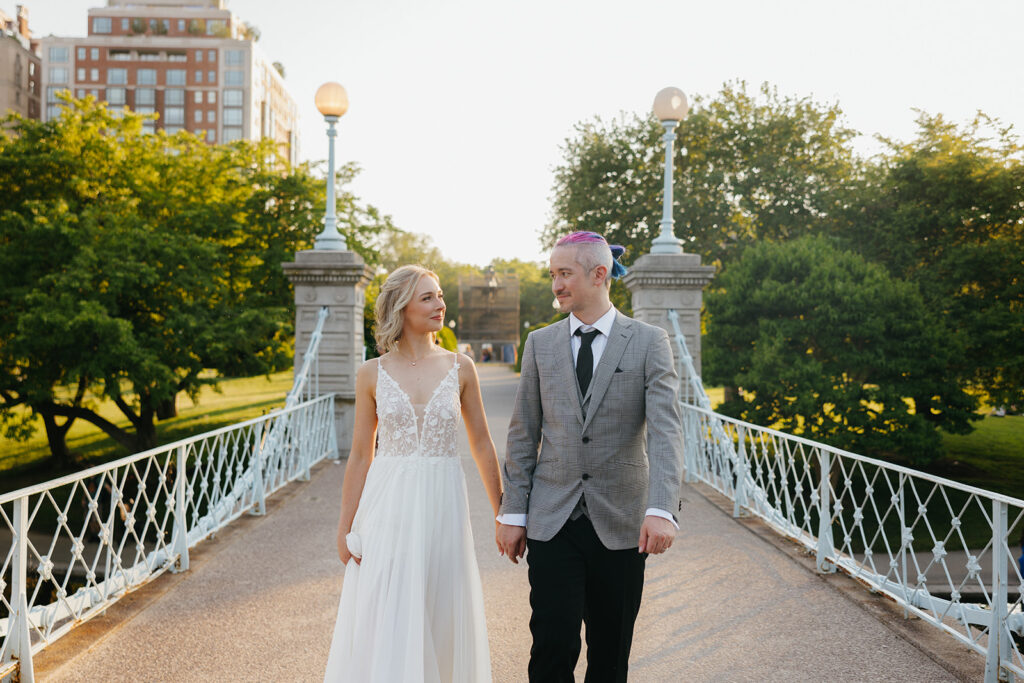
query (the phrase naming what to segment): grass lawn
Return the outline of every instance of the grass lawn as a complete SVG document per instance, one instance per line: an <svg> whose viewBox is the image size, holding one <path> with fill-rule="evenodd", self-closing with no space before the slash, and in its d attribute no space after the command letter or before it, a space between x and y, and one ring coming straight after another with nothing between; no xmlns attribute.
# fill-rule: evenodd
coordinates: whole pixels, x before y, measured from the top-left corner
<svg viewBox="0 0 1024 683"><path fill-rule="evenodd" d="M946 452L944 457L932 464L928 469L931 473L981 488L1024 499L1024 415L1003 417L987 416L975 425L975 431L967 435L955 435L943 434L943 443Z"/></svg>
<svg viewBox="0 0 1024 683"><path fill-rule="evenodd" d="M210 387L203 387L196 405L183 395L178 396L178 417L157 422L158 443L164 444L256 417L282 406L293 381L293 371L287 370L272 375L224 380L219 392ZM33 438L25 442L14 442L0 437L0 492L11 491L64 475L68 471L59 471L48 461L49 451L42 421L37 419L37 430ZM79 418L72 427L67 439L70 450L78 456L82 469L131 454L93 426ZM110 401L99 403L99 414L122 427L128 426L128 421Z"/></svg>

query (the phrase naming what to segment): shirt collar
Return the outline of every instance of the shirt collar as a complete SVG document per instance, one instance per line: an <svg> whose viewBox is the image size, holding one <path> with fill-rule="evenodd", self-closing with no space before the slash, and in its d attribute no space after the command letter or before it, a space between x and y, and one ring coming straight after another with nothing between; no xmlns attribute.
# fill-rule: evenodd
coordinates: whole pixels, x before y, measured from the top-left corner
<svg viewBox="0 0 1024 683"><path fill-rule="evenodd" d="M577 329L581 327L589 327L593 329L597 329L604 337L609 337L616 315L616 310L614 306L610 306L608 311L592 325L587 325L577 318L573 312L569 314L570 335L574 335Z"/></svg>

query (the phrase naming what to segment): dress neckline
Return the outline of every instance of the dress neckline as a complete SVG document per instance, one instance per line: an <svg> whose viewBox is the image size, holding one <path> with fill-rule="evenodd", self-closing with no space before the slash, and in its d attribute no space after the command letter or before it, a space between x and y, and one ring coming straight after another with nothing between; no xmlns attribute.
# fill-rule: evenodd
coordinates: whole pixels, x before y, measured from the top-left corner
<svg viewBox="0 0 1024 683"><path fill-rule="evenodd" d="M400 384L386 369L380 359L378 359L378 372L388 379L403 397L406 405L409 409L412 415L416 428L417 444L422 444L422 437L419 417L409 394L404 390ZM428 410L442 388L451 376L453 372L457 372L460 366L458 362L458 354L452 354L455 356L453 365L441 378L431 394L427 402L423 406L423 410L424 422Z"/></svg>

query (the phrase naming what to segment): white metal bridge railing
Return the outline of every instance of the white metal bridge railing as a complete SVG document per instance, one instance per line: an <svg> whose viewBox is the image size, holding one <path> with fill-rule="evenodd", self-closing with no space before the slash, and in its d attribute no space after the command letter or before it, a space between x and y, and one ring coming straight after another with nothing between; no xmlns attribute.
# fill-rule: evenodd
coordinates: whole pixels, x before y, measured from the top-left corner
<svg viewBox="0 0 1024 683"><path fill-rule="evenodd" d="M1012 680L1013 676L1024 677L1022 596L1024 583L1013 549L1024 528L1024 500L1001 495L714 413L679 327L675 311L669 312L679 353L685 441L684 450L686 480L705 483L734 501L733 516L751 514L815 553L819 572L839 569L901 605L905 611L946 632L987 658L985 681Z"/></svg>
<svg viewBox="0 0 1024 683"><path fill-rule="evenodd" d="M244 513L265 514L265 498L294 479L308 480L311 467L325 457L338 458L334 413L334 393L316 397L318 345L327 311L325 306L285 407L263 416L166 445L35 486L0 495L0 681L12 675L23 681L33 681L32 655L103 610L123 596L166 571L188 570L190 549Z"/></svg>

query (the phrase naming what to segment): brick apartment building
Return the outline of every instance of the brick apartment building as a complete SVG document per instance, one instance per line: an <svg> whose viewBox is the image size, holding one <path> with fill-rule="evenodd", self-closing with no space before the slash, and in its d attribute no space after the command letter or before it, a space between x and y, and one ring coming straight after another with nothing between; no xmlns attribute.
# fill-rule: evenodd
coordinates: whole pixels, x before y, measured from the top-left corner
<svg viewBox="0 0 1024 683"><path fill-rule="evenodd" d="M44 98L43 121L59 114L58 92L67 88L78 98L90 95L107 102L111 109L126 107L140 113L158 113L158 120L146 123L149 130L163 129L169 133L187 130L203 136L210 144L267 137L276 140L291 163L298 161L297 108L278 70L263 55L251 30L225 6L225 0L108 0L106 7L89 9L87 37L46 37L39 40Z"/></svg>
<svg viewBox="0 0 1024 683"><path fill-rule="evenodd" d="M0 118L14 112L28 118L40 119L41 111L41 64L38 52L38 46L33 40L29 29L28 10L23 6L17 5L15 17L10 17L0 9Z"/></svg>

